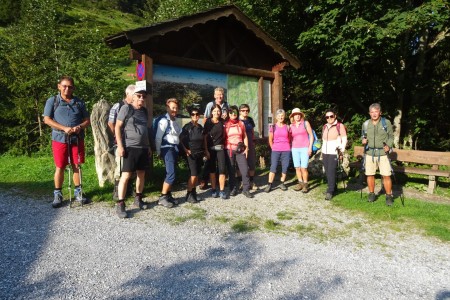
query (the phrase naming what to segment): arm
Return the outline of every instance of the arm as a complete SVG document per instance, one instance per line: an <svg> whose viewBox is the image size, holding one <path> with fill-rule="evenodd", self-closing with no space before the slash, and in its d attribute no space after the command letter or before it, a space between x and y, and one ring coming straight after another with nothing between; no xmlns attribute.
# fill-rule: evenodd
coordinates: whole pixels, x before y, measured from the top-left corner
<svg viewBox="0 0 450 300"><path fill-rule="evenodd" d="M115 133L117 144L117 152L122 158L125 154L125 151L122 138L122 131L123 121L119 120L116 121L115 129Z"/></svg>
<svg viewBox="0 0 450 300"><path fill-rule="evenodd" d="M341 137L340 146L339 146L341 150L342 151L344 152L346 148L347 142L347 134L345 126L344 127L342 123L341 125L340 128L340 134L339 136Z"/></svg>
<svg viewBox="0 0 450 300"><path fill-rule="evenodd" d="M161 152L161 147L163 136L165 132L168 125L168 120L165 118L161 118L161 119L157 125L157 132L155 138L156 152L159 157Z"/></svg>
<svg viewBox="0 0 450 300"><path fill-rule="evenodd" d="M311 126L309 122L305 121L307 133L308 133L309 140L309 144L308 153L311 157L312 151L312 146L314 141L314 137L313 135Z"/></svg>

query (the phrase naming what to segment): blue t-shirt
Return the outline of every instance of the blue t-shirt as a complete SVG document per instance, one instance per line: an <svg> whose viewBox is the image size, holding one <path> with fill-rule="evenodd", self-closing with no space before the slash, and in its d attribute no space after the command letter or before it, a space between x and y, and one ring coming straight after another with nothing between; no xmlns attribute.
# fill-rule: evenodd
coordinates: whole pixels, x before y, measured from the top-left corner
<svg viewBox="0 0 450 300"><path fill-rule="evenodd" d="M73 97L68 103L61 98L60 93L56 97L54 96L50 97L46 102L43 116L46 116L52 119L56 122L64 126L70 127L74 127L79 125L87 118L89 118L89 113L88 113L84 102L77 97ZM66 132L52 128L52 140L63 143L67 143L66 136ZM84 128L80 132L79 137L83 139L84 137ZM56 100L57 102L56 110L54 109Z"/></svg>

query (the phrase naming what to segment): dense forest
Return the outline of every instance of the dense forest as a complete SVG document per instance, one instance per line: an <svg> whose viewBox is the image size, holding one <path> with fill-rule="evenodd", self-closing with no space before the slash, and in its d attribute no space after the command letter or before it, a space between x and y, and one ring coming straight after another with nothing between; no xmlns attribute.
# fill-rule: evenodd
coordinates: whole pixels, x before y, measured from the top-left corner
<svg viewBox="0 0 450 300"><path fill-rule="evenodd" d="M50 144L48 130L41 122L41 116L46 99L55 93L57 80L63 73L75 77L76 94L85 100L90 108L102 97L112 103L120 99L128 79L125 75L135 68L129 58L127 47L112 51L102 40L112 34L194 13L224 4L234 4L292 53L300 59L302 68L283 72L285 109L300 107L316 127L321 126L324 108L334 106L356 140L371 103L380 101L385 115L395 123L395 142L397 147L427 150L450 151L450 122L447 114L450 110L450 6L448 1L440 0L421 1L407 0L352 1L332 0L323 1L281 0L266 1L258 0L98 0L63 1L59 0L1 0L0 5L0 73L0 153L17 154L31 154L45 149Z"/></svg>

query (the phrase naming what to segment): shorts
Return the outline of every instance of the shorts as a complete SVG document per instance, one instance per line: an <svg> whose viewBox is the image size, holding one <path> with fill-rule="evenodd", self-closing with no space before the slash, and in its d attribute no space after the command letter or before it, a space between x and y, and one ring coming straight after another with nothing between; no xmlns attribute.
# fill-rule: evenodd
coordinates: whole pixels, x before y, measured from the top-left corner
<svg viewBox="0 0 450 300"><path fill-rule="evenodd" d="M145 170L150 167L149 158L149 148L137 148L127 147L125 151L125 155L123 158L122 172L134 172L138 170Z"/></svg>
<svg viewBox="0 0 450 300"><path fill-rule="evenodd" d="M201 168L203 164L203 156L191 157L193 156L188 156L187 159L188 166L190 171L190 176L199 176L199 175L201 172Z"/></svg>
<svg viewBox="0 0 450 300"><path fill-rule="evenodd" d="M52 141L52 150L53 154L54 162L57 168L65 168L68 164L68 144L55 141ZM81 164L85 162L85 153L84 140L80 140L77 142L71 143L70 147L71 151L70 160L71 164Z"/></svg>
<svg viewBox="0 0 450 300"><path fill-rule="evenodd" d="M308 148L304 147L305 148L293 148L291 149L293 162L295 168L305 168L305 170L308 166L309 161Z"/></svg>
<svg viewBox="0 0 450 300"><path fill-rule="evenodd" d="M372 176L376 174L377 167L380 171L381 176L391 176L391 168L390 163L387 156L386 155L380 156L374 156L366 154L365 157L365 172L366 176Z"/></svg>
<svg viewBox="0 0 450 300"><path fill-rule="evenodd" d="M270 172L275 173L276 173L279 160L280 161L281 161L282 170L282 174L286 174L288 170L290 160L290 156L291 152L289 151L272 151L271 156L271 163Z"/></svg>

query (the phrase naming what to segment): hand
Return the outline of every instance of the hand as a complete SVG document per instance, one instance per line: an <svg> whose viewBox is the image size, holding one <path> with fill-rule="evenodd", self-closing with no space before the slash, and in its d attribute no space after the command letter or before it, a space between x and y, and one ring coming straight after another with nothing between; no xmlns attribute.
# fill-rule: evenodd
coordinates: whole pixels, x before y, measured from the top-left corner
<svg viewBox="0 0 450 300"><path fill-rule="evenodd" d="M64 127L64 131L67 135L71 135L73 132L73 128L69 127Z"/></svg>
<svg viewBox="0 0 450 300"><path fill-rule="evenodd" d="M386 153L389 153L390 151L390 147L389 146L385 144L383 148Z"/></svg>
<svg viewBox="0 0 450 300"><path fill-rule="evenodd" d="M120 157L124 157L125 155L125 150L123 146L118 145L117 150L117 152Z"/></svg>
<svg viewBox="0 0 450 300"><path fill-rule="evenodd" d="M367 143L367 138L365 137L363 137L362 142L363 145L366 145Z"/></svg>
<svg viewBox="0 0 450 300"><path fill-rule="evenodd" d="M72 132L78 135L81 131L81 126L77 126L72 128Z"/></svg>
<svg viewBox="0 0 450 300"><path fill-rule="evenodd" d="M186 156L191 156L192 153L191 150L187 149L185 150Z"/></svg>

